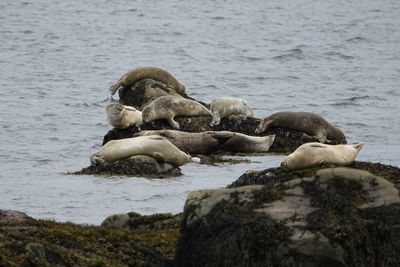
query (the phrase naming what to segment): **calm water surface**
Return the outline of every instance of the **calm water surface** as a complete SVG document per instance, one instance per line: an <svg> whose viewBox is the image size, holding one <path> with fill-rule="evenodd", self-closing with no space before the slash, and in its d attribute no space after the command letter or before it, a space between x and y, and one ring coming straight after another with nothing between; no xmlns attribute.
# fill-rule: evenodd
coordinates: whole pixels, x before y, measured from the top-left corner
<svg viewBox="0 0 400 267"><path fill-rule="evenodd" d="M181 212L187 192L198 189L224 187L249 169L278 166L283 156L252 157L250 164L206 166L191 164L183 166L183 176L164 180L138 178L87 176L69 176L62 173L78 170L89 165L89 155L100 146L103 136L110 128L106 121L104 109L110 100L107 88L129 69L138 66L159 66L171 71L186 87L189 95L203 101L209 101L218 96L231 96L245 98L255 110L257 117L263 117L273 112L288 110L316 112L344 130L350 142L365 142L358 159L400 166L400 2L396 0L314 1L310 0L248 1L244 3L237 1L53 1L47 0L21 1L1 0L0 5L0 94L2 102L0 106L0 131L1 135L0 156L0 208L21 210L36 218L49 218L61 221L98 224L107 216L114 213L134 211L144 214L160 212Z"/></svg>

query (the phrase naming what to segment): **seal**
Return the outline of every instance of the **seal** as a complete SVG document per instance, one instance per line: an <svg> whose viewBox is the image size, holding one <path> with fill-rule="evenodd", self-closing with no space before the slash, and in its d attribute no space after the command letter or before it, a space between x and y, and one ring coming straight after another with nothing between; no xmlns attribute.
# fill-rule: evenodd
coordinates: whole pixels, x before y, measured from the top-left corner
<svg viewBox="0 0 400 267"><path fill-rule="evenodd" d="M177 166L183 165L191 160L190 156L177 148L177 147L167 140L159 136L140 136L142 137L137 137L115 140L110 141L104 145L101 149L91 155L90 160L92 165L109 163L136 155L146 155L155 158L158 162L167 163Z"/></svg>
<svg viewBox="0 0 400 267"><path fill-rule="evenodd" d="M174 89L177 93L181 94L185 94L185 86L176 80L170 73L163 69L158 67L138 67L129 71L125 74L113 85L110 88L111 95L113 95L117 92L120 87L127 87L133 84L142 79L146 78L161 82L170 87Z"/></svg>
<svg viewBox="0 0 400 267"><path fill-rule="evenodd" d="M212 116L210 111L206 107L199 103L195 101L183 98L180 98L172 96L163 96L156 99L152 102L143 108L142 113L143 122L148 122L159 119L166 119L171 126L175 129L180 129L179 125L174 119L175 116Z"/></svg>
<svg viewBox="0 0 400 267"><path fill-rule="evenodd" d="M190 154L210 154L219 150L234 152L250 153L261 152L267 152L275 139L275 135L265 136L261 137L251 136L239 133L227 131L209 131L198 133L187 132L172 130L151 130L147 131L143 131L136 134L133 136L146 136L157 135L165 138L183 151Z"/></svg>
<svg viewBox="0 0 400 267"><path fill-rule="evenodd" d="M243 115L247 117L253 117L254 113L253 111L246 101L238 98L230 97L221 97L213 100L210 105L210 109L213 117L211 122L209 126L219 125L222 118L227 117L233 115Z"/></svg>
<svg viewBox="0 0 400 267"><path fill-rule="evenodd" d="M334 141L338 143L342 143L346 144L347 142L346 138L343 132L338 128L332 125L319 115L313 113L307 112L294 112L287 111L283 112L278 112L271 115L261 120L255 131L256 135L264 132L270 127L280 127L292 129L298 131L303 132L317 139L322 143L330 142Z"/></svg>
<svg viewBox="0 0 400 267"><path fill-rule="evenodd" d="M339 166L346 166L351 164L355 159L359 152L363 146L363 143L348 145L341 144L337 145L333 145L323 144L316 142L308 143L302 145L298 148L291 154L285 157L282 163L281 162L281 167L287 170L294 170L317 166L321 164L331 164Z"/></svg>
<svg viewBox="0 0 400 267"><path fill-rule="evenodd" d="M265 152L269 151L270 147L271 147L275 139L275 135L262 136L260 137L247 135L240 133L234 132L234 135L225 142L221 147L224 151L236 152L249 153L254 153Z"/></svg>
<svg viewBox="0 0 400 267"><path fill-rule="evenodd" d="M118 129L124 129L134 125L142 123L142 112L135 109L135 108L117 103L112 103L106 107L106 111L108 120L111 126Z"/></svg>

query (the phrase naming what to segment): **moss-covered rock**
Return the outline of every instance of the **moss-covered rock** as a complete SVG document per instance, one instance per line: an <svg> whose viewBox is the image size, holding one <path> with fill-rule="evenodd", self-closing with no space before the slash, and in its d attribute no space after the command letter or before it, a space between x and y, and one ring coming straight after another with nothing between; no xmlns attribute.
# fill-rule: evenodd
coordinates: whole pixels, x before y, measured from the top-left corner
<svg viewBox="0 0 400 267"><path fill-rule="evenodd" d="M167 213L148 215L141 215L135 212L131 212L126 214L118 214L112 215L108 217L103 221L101 225L105 227L111 227L133 229L147 230L154 229L160 229L179 228L182 219L183 213L175 214Z"/></svg>
<svg viewBox="0 0 400 267"><path fill-rule="evenodd" d="M280 168L270 169L259 172L249 172L245 175L252 185L238 187L240 183L234 183L231 188L216 190L202 190L190 193L186 201L181 231L175 260L176 266L356 266L398 266L400 262L400 227L400 202L399 189L395 184L399 178L398 173L399 169L391 166L376 165L379 169L370 164L357 162L350 168L318 168L292 172L286 172ZM380 175L361 170L371 168ZM241 177L241 186L245 179Z"/></svg>
<svg viewBox="0 0 400 267"><path fill-rule="evenodd" d="M182 174L180 168L176 166L166 163L161 163L151 157L144 155L138 155L125 159L119 160L115 162L111 163L107 163L103 165L92 165L81 170L69 174L80 175L113 175L136 176L141 176L159 178L169 177L173 177L178 176Z"/></svg>
<svg viewBox="0 0 400 267"><path fill-rule="evenodd" d="M51 221L29 219L31 220L0 222L0 266L161 266L168 265L174 255L178 231L177 224L171 224L167 227L156 227L145 229L128 229L81 225L69 223L59 223ZM147 219L148 224L152 221Z"/></svg>

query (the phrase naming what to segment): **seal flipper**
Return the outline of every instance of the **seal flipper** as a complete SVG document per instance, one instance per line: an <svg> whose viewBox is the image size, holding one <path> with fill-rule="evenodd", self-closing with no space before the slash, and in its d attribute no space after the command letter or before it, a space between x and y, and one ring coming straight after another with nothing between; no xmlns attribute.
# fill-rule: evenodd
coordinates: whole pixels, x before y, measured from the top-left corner
<svg viewBox="0 0 400 267"><path fill-rule="evenodd" d="M153 154L153 158L155 159L160 163L164 163L166 162L165 158L162 154L158 152L154 152Z"/></svg>
<svg viewBox="0 0 400 267"><path fill-rule="evenodd" d="M166 119L171 126L175 129L178 129L179 131L180 127L179 124L173 119L175 118L168 118Z"/></svg>
<svg viewBox="0 0 400 267"><path fill-rule="evenodd" d="M225 141L225 140L230 138L234 136L235 134L233 132L227 131L207 131L206 134L208 134L212 136L214 138L220 141L220 140Z"/></svg>

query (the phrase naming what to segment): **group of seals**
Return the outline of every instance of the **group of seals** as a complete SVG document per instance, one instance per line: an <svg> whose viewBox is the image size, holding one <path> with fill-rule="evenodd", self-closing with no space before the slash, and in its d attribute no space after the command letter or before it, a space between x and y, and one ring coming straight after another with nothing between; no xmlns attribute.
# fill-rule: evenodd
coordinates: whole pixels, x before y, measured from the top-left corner
<svg viewBox="0 0 400 267"><path fill-rule="evenodd" d="M302 145L289 155L285 157L281 164L282 168L289 170L293 170L300 169L317 166L323 164L331 164L339 166L346 166L352 164L359 152L363 146L363 143L348 145L344 144L334 145L323 144L316 142L312 142L310 143L306 143Z"/></svg>
<svg viewBox="0 0 400 267"><path fill-rule="evenodd" d="M209 154L218 150L237 152L267 152L274 141L276 135L264 136L253 136L227 131L209 131L198 133L192 133L173 130L160 130L156 131L143 131L128 139L110 141L91 157L92 164L101 164L139 154L151 156L158 160L179 166L191 160L188 154ZM115 94L119 88L131 86L146 79L151 79L164 85L171 90L175 91L177 95L160 96L148 104L140 111L132 107L119 104L110 104L107 108L108 120L113 127L123 129L136 124L146 123L160 119L166 119L173 129L180 129L179 124L173 119L177 116L212 116L210 126L219 125L222 118L234 115L246 117L253 117L254 113L250 106L242 99L231 97L220 97L213 100L210 105L210 109L198 102L182 97L185 93L185 87L166 71L156 67L138 67L125 74L110 88L111 94ZM333 143L346 144L347 140L343 132L338 128L332 125L319 115L308 112L296 112L286 111L272 114L261 121L255 130L255 134L262 134L271 127L280 127L287 128L302 132L317 139L321 143L308 143L301 146L294 152L285 158L282 163L282 167L289 170L309 167L324 163L339 165L347 165L352 163L363 145L329 145L324 143Z"/></svg>

